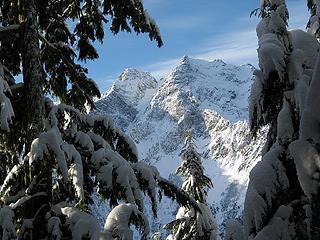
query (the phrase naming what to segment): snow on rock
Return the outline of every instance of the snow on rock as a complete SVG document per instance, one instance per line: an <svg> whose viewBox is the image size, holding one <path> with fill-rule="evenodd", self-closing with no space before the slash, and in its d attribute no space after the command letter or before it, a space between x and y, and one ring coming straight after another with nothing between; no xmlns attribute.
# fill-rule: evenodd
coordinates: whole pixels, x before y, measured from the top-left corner
<svg viewBox="0 0 320 240"><path fill-rule="evenodd" d="M146 90L151 89L153 89L157 87L157 82L155 78L151 76L151 74L147 72L141 72L135 69L126 69L119 77L118 81L115 82L112 87L108 92L107 94L118 90L121 95L125 97L125 99L131 103L136 103L144 97L146 93Z"/></svg>
<svg viewBox="0 0 320 240"><path fill-rule="evenodd" d="M155 111L160 109L179 120L183 115L194 107L198 107L201 109L214 109L221 115L229 120L234 121L247 118L247 102L248 90L251 84L252 74L253 69L250 65L240 66L228 65L221 60L208 61L184 57L177 68L170 74L164 78L157 92L153 97L150 104L151 110L151 114L156 115L161 114Z"/></svg>
<svg viewBox="0 0 320 240"><path fill-rule="evenodd" d="M149 73L145 72L141 72L137 70L133 69L126 69L119 77L114 83L110 89L104 94L102 98L96 102L97 110L94 114L100 114L104 115L106 111L110 115L112 115L117 124L119 124L122 126L128 126L135 118L139 108L143 107L145 105L149 102L150 98L154 93L158 84L155 78ZM121 113L117 112L121 108Z"/></svg>
<svg viewBox="0 0 320 240"><path fill-rule="evenodd" d="M250 89L254 78L253 73L255 69L250 65L237 66L228 64L219 59L211 61L195 59L185 56L173 72L160 80L157 84L150 74L140 73L126 70L102 98L97 101L97 111L92 114L105 115L111 115L117 125L121 127L137 144L140 159L146 163L156 166L161 175L173 181L178 185L182 183L181 179L174 174L180 162L179 155L183 146L184 130L192 126L195 134L198 149L202 156L205 173L213 180L214 188L208 192L208 202L223 234L226 220L230 218L242 218L243 204L251 168L259 161L261 148L264 144L264 138L258 133L257 138L253 139L249 130L248 119L248 100ZM178 206L165 196L159 204L158 219L153 220L151 207L146 206L145 210L150 222L152 232L159 231L165 238L167 235L162 228L164 224L172 221L175 217ZM133 88L132 85L139 85L142 81L145 88ZM99 167L100 163L94 163Z"/></svg>

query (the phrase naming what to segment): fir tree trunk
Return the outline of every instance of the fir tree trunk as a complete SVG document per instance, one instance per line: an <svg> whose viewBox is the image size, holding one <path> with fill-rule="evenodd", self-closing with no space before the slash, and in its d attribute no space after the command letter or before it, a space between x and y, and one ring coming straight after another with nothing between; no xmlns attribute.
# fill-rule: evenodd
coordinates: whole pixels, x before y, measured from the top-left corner
<svg viewBox="0 0 320 240"><path fill-rule="evenodd" d="M44 84L44 74L41 63L41 59L40 46L38 32L38 21L36 8L34 0L23 0L23 19L22 48L23 46L22 55L23 78L24 86L23 100L25 104L25 112L24 116L26 140L25 147L25 153L29 152L31 147L32 141L37 138L44 129L44 121L45 115L43 86ZM40 239L46 234L45 215L49 208L51 200L52 190L51 170L48 163L44 162L41 165L28 174L32 179L36 174L38 183L42 182L41 186L34 189L34 192L46 192L47 196L45 197L37 198L25 205L23 214L25 219L33 218L33 228L29 230L23 238Z"/></svg>
<svg viewBox="0 0 320 240"><path fill-rule="evenodd" d="M319 194L318 196L314 196L310 199L311 203L311 207L312 213L310 227L310 240L319 240L320 238L320 209Z"/></svg>
<svg viewBox="0 0 320 240"><path fill-rule="evenodd" d="M40 47L38 33L38 28L37 17L34 0L24 0L24 15L25 21L23 31L23 48L22 61L23 73L24 91L25 111L26 133L26 152L30 151L30 147L33 140L38 137L39 133L42 132L44 125L44 96L43 91L44 77L42 67L40 60L41 57L40 52Z"/></svg>

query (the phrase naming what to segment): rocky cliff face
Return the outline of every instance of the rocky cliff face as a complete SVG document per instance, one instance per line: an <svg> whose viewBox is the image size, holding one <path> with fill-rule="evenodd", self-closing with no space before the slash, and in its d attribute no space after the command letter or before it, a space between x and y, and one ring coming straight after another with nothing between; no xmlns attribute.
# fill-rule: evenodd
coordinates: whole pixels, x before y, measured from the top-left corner
<svg viewBox="0 0 320 240"><path fill-rule="evenodd" d="M217 221L223 230L225 220L229 218L241 218L243 203L251 169L260 158L260 152L264 142L264 136L260 135L255 139L251 138L247 121L248 103L248 98L253 76L253 67L249 65L237 66L226 64L222 60L206 61L184 57L180 63L172 73L158 81L148 73L130 69L125 70L103 97L97 101L97 114L103 114L112 115L116 123L134 139L138 147L140 158L149 163L156 166L162 175L172 180L177 184L181 184L182 180L174 174L177 167L180 163L179 153L182 149L184 130L192 128L196 137L198 150L202 155L205 172L213 180L214 188L209 191L208 200L212 210L215 214ZM174 219L178 206L174 204L168 199L164 199L159 206L159 218L150 222L154 231L159 229L164 224Z"/></svg>
<svg viewBox="0 0 320 240"><path fill-rule="evenodd" d="M143 108L143 99L145 99L150 92L154 92L158 85L158 84L155 78L150 75L152 74L145 72L141 72L134 69L126 69L113 84L111 88L104 94L101 99L96 102L97 109L96 114L105 114L112 115L116 124L122 128L125 129L134 121L138 113L139 109Z"/></svg>

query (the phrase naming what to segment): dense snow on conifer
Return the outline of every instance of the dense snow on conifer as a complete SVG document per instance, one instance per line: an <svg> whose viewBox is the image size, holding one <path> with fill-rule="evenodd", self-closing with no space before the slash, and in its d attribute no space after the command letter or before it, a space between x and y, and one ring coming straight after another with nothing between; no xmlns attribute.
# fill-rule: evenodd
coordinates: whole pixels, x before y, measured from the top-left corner
<svg viewBox="0 0 320 240"><path fill-rule="evenodd" d="M311 15L307 28L307 32L300 30L288 30L289 20L289 15L285 0L275 1L262 0L260 11L261 20L257 27L257 33L259 41L258 53L260 70L256 70L256 78L250 101L250 124L253 132L266 125L271 126L263 153L262 161L258 163L250 173L250 180L244 206L244 237L250 239L320 239L319 222L319 169L318 165L319 157L318 147L319 143L319 119L318 115L319 89L319 66L316 62L319 57L319 43L317 39L319 31L319 1L308 0L308 5Z"/></svg>
<svg viewBox="0 0 320 240"><path fill-rule="evenodd" d="M181 185L182 179L174 174L175 170L181 161L179 156L183 143L185 129L192 127L197 144L197 148L202 156L205 174L212 179L214 186L208 193L207 201L216 218L222 233L226 219L241 217L245 193L247 188L249 172L260 158L260 152L264 142L263 137L259 133L257 139L252 139L248 124L248 99L253 77L254 66L248 65L237 66L228 64L220 60L208 61L190 58L185 56L173 72L158 81L148 73L130 69L125 70L106 93L96 102L97 110L94 114L105 115L112 115L117 125L126 131L136 142L140 159L157 167L161 175ZM162 231L162 225L173 220L178 209L178 205L172 203L170 199L164 197L159 205L158 219L152 219L152 212L148 213L151 232ZM101 209L97 205L94 210L99 215L104 216L108 209ZM152 208L147 207L146 211Z"/></svg>

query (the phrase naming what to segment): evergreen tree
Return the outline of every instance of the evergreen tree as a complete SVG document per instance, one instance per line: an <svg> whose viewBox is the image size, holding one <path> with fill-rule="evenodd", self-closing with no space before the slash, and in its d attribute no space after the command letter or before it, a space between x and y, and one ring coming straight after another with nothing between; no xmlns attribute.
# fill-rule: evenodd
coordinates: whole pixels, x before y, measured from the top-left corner
<svg viewBox="0 0 320 240"><path fill-rule="evenodd" d="M11 1L0 1L0 100L1 104L0 117L0 155L1 181L0 198L1 202L0 217L0 239L92 239L98 239L100 235L99 226L96 219L90 214L91 193L96 189L103 199L108 199L114 208L107 219L101 239L132 239L132 233L128 226L133 223L140 227L143 233L142 238L146 238L149 230L147 222L143 214L142 192L146 192L152 200L153 211L156 216L156 185L160 186L164 193L182 203L197 209L197 203L185 193L161 177L155 168L139 162L135 144L128 136L115 126L110 118L101 116L90 116L85 113L86 105L94 108L93 97L101 95L94 81L87 77L87 70L77 62L99 58L93 42L97 41L102 42L104 35L104 23L110 24L110 31L115 34L121 31L147 32L152 40L156 40L159 46L163 45L160 34L155 23L145 10L140 0L68 0L64 1L48 0L21 0ZM62 104L56 105L45 96L49 94L56 96ZM23 77L22 83L15 83L14 76L21 73ZM118 205L119 200L128 203Z"/></svg>
<svg viewBox="0 0 320 240"><path fill-rule="evenodd" d="M165 228L173 230L173 239L179 240L180 239L207 239L213 240L218 239L217 228L214 218L210 209L206 202L206 197L207 193L206 190L212 187L212 181L204 174L204 170L201 161L201 155L197 152L193 137L190 131L186 132L185 144L181 153L182 163L175 172L185 178L182 187L182 189L193 197L197 201L199 209L202 210L196 212L195 209L188 207L181 206L176 216L176 220L166 225Z"/></svg>
<svg viewBox="0 0 320 240"><path fill-rule="evenodd" d="M251 129L254 134L261 126L269 125L269 131L261 162L254 167L250 174L250 180L245 200L244 219L244 239L320 239L320 233L319 176L319 166L316 161L319 157L319 127L319 113L317 109L320 103L318 95L319 87L319 67L316 63L319 54L320 46L317 40L319 33L319 1L307 1L312 15L308 24L308 33L301 30L287 30L289 16L285 0L277 1L265 0L261 1L260 12L261 20L257 27L257 33L259 41L258 53L260 70L255 71L256 78L252 88L250 99L250 117ZM237 224L232 224L238 228L234 230L236 239L243 239Z"/></svg>
<svg viewBox="0 0 320 240"><path fill-rule="evenodd" d="M14 110L14 128L10 128L10 134L4 135L2 140L5 144L3 152L11 156L3 156L6 160L15 154L17 149L20 155L23 150L28 153L32 142L44 128L45 107L43 99L45 95L50 94L58 98L61 102L75 107L81 111L85 111L85 105L93 107L93 96L101 96L94 81L87 77L87 70L76 61L85 61L95 59L99 57L93 43L97 41L102 43L104 36L104 23L110 25L110 31L114 34L123 31L148 32L151 40L156 40L159 46L163 45L157 26L144 8L140 0L129 1L89 0L68 0L64 1L44 0L17 0L13 1L5 0L0 2L1 15L0 19L1 25L0 37L1 45L0 51L1 55L0 60L4 83L11 87L3 89L9 96L9 89L11 93L10 99ZM13 116L12 112L1 121L2 130L8 131L8 124ZM23 83L15 84L13 76L21 73L23 77ZM12 161L16 164L17 160L14 156Z"/></svg>

